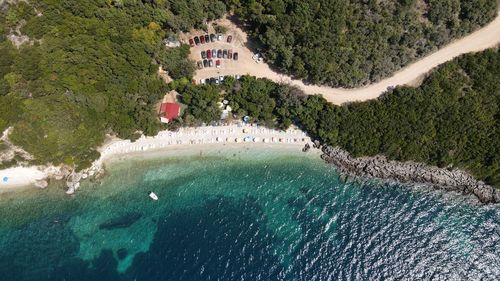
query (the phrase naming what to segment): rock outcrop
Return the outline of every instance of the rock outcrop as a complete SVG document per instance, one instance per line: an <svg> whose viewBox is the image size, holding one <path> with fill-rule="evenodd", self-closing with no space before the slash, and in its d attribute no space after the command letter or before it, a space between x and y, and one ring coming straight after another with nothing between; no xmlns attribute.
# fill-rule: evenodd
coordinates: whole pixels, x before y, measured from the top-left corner
<svg viewBox="0 0 500 281"><path fill-rule="evenodd" d="M430 185L440 189L459 192L463 194L471 194L477 197L482 203L500 203L500 190L488 185L481 181L476 180L473 176L466 172L458 169L450 170L415 162L401 162L389 160L382 156L354 158L346 151L338 147L322 146L323 153L321 157L326 161L337 166L341 173L353 176L382 179L387 180L394 180L404 183L418 183Z"/></svg>
<svg viewBox="0 0 500 281"><path fill-rule="evenodd" d="M67 188L66 194L71 194L75 193L80 186L80 181L90 178L97 178L103 174L103 167L102 160L98 159L88 168L77 172L71 167L65 165L55 166L40 166L39 169L45 174L45 178L40 180L35 183L35 186L42 188L45 188L48 184L48 180L52 179L58 181L63 181Z"/></svg>

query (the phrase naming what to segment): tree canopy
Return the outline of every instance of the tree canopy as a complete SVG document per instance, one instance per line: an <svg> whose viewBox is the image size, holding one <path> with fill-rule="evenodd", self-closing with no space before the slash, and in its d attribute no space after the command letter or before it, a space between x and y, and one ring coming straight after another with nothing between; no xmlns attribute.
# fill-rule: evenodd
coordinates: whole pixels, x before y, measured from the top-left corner
<svg viewBox="0 0 500 281"><path fill-rule="evenodd" d="M153 107L167 90L176 89L187 107L181 119L171 126L203 124L219 120L221 113L219 102L225 97L238 117L249 115L256 123L283 129L294 123L326 144L339 145L357 156L383 154L393 159L420 161L444 167L450 165L466 169L487 182L498 186L500 182L500 55L497 49L466 55L441 66L428 77L420 87L398 87L377 100L340 106L330 104L320 96L306 96L300 89L246 76L239 80L227 78L221 86L196 86L189 83L194 67L188 59L188 46L167 50L161 40L174 32L202 26L206 20L220 17L229 5L248 23L253 36L259 39L268 59L285 71L314 82L334 85L353 86L376 80L456 37L467 33L491 20L497 5L497 0L438 0L362 1L328 0L303 1L289 0L229 0L225 1L191 0L128 0L114 1L41 0L18 3L0 11L0 127L0 131L13 126L11 140L35 156L35 163L67 164L79 169L87 167L99 154L96 150L108 132L124 138L134 138L138 131L153 136L161 127ZM161 64L177 80L166 86L156 72ZM7 37L7 33L29 36L29 42L15 47Z"/></svg>
<svg viewBox="0 0 500 281"><path fill-rule="evenodd" d="M185 46L167 51L161 40L173 32L200 26L205 20L221 16L226 10L223 2L203 0L106 1L98 0L81 1L75 0L41 0L27 2L21 1L0 12L0 54L0 130L13 126L11 140L34 155L37 163L69 164L81 169L87 166L98 156L95 148L102 143L106 133L113 133L124 138L133 138L138 130L148 135L155 134L161 127L153 107L168 88L157 74L159 64L163 64L175 78L191 77L194 67L187 57L189 52ZM29 37L30 42L15 48L5 36L18 28L21 34Z"/></svg>
<svg viewBox="0 0 500 281"><path fill-rule="evenodd" d="M370 1L328 0L232 0L230 5L246 24L251 36L259 43L258 49L263 52L267 60L283 72L316 84L326 84L331 86L354 87L380 80L413 61L435 50L439 47L484 25L496 16L498 0L392 0Z"/></svg>
<svg viewBox="0 0 500 281"><path fill-rule="evenodd" d="M338 145L350 152L355 156L370 156L382 154L392 159L405 161L412 160L444 167L451 166L465 169L486 182L498 186L500 185L500 54L498 50L489 50L482 53L465 55L438 68L418 87L399 87L375 100L338 106L329 103L321 96L305 96L301 90L290 86L277 84L269 80L245 76L240 80L227 79L221 89L239 118L247 114L256 122L266 126L285 129L293 123L300 127L313 137L329 145ZM203 104L191 105L199 108L190 110L203 112L209 102ZM196 87L200 91L214 88ZM213 115L214 121L219 119L218 115Z"/></svg>

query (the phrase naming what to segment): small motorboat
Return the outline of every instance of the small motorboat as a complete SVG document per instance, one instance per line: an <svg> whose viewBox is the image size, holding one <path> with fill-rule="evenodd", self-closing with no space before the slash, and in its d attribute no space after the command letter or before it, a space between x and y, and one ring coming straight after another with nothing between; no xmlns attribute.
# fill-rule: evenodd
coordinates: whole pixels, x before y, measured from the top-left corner
<svg viewBox="0 0 500 281"><path fill-rule="evenodd" d="M157 201L158 200L158 196L153 192L151 191L149 194L149 196L152 200Z"/></svg>

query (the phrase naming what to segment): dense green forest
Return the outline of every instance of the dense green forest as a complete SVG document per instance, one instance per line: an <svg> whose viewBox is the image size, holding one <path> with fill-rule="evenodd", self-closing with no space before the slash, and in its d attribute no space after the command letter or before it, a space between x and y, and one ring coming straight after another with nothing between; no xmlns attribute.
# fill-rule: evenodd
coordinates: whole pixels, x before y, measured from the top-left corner
<svg viewBox="0 0 500 281"><path fill-rule="evenodd" d="M225 4L219 1L199 0L115 1L93 0L41 0L25 2L21 1L0 11L0 132L9 126L15 126L10 139L35 156L37 163L63 163L81 168L88 166L99 155L94 149L103 142L106 133L113 133L125 138L134 138L139 130L148 135L154 134L161 128L153 108L168 88L156 73L161 62L174 78L190 77L195 66L186 59L189 51L187 47L167 51L161 42L169 33L203 26L204 20L220 17L226 10ZM16 48L6 36L18 27L21 34L28 36L31 41Z"/></svg>
<svg viewBox="0 0 500 281"><path fill-rule="evenodd" d="M326 84L332 86L354 87L378 80L389 75L415 59L422 57L453 39L462 36L487 23L496 16L498 0L390 0L368 1L332 0L230 0L231 5L237 14L246 24L251 36L261 43L259 49L264 53L267 60L280 70L316 84Z"/></svg>
<svg viewBox="0 0 500 281"><path fill-rule="evenodd" d="M464 56L442 66L431 74L419 88L399 87L377 100L340 106L329 104L321 96L306 96L300 89L246 76L240 80L225 79L222 86L196 86L189 83L195 66L187 59L188 46L167 50L161 40L178 31L185 31L193 27L204 28L205 20L220 17L231 5L255 33L261 31L268 58L284 69L315 82L337 85L355 85L378 79L414 58L422 55L452 38L466 33L490 20L496 8L496 0L400 1L288 1L130 0L115 1L109 0L41 0L24 2L0 10L0 132L12 126L11 141L35 156L35 163L69 164L81 170L99 155L95 148L102 143L107 133L134 139L141 132L151 136L162 128L153 107L167 90L176 89L181 95L181 101L187 106L181 119L170 124L170 128L196 125L218 121L221 113L218 103L222 97L228 100L238 118L249 114L259 124L283 129L293 124L300 126L312 136L332 145L339 145L357 156L383 154L393 159L422 161L444 167L450 165L467 169L486 182L500 186L500 56L497 50ZM167 86L157 75L158 65L163 65L176 80ZM7 34L16 34L16 29L31 40L17 47L7 38ZM0 166L15 164L16 159ZM0 143L0 150L6 149L6 144ZM332 29L327 35L320 32Z"/></svg>
<svg viewBox="0 0 500 281"><path fill-rule="evenodd" d="M397 160L413 160L443 167L450 166L464 168L479 178L493 185L500 186L500 54L498 50L489 50L482 53L463 56L440 67L429 76L419 88L399 87L376 100L339 106L331 104L320 96L307 96L299 89L285 85L280 85L266 79L257 79L245 76L240 80L226 79L222 87L225 93L224 98L229 100L238 117L249 115L256 122L271 127L286 128L293 123L305 130L313 137L331 145L338 145L358 156L382 154ZM179 88L180 92L189 94L189 100L197 100L196 104L191 103L191 112L215 112L218 108L213 99L220 100L219 96L204 93L213 91L213 86L191 86ZM194 119L201 118L204 123L209 121L206 115L198 115L186 112L184 118ZM218 119L218 115L213 115L214 120Z"/></svg>

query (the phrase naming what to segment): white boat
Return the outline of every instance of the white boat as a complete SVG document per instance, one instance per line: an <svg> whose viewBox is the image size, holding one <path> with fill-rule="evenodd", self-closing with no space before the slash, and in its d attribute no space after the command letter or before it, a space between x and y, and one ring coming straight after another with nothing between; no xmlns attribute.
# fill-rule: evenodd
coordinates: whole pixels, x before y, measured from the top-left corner
<svg viewBox="0 0 500 281"><path fill-rule="evenodd" d="M150 191L149 196L152 200L157 201L158 200L158 196L153 192L151 192Z"/></svg>

